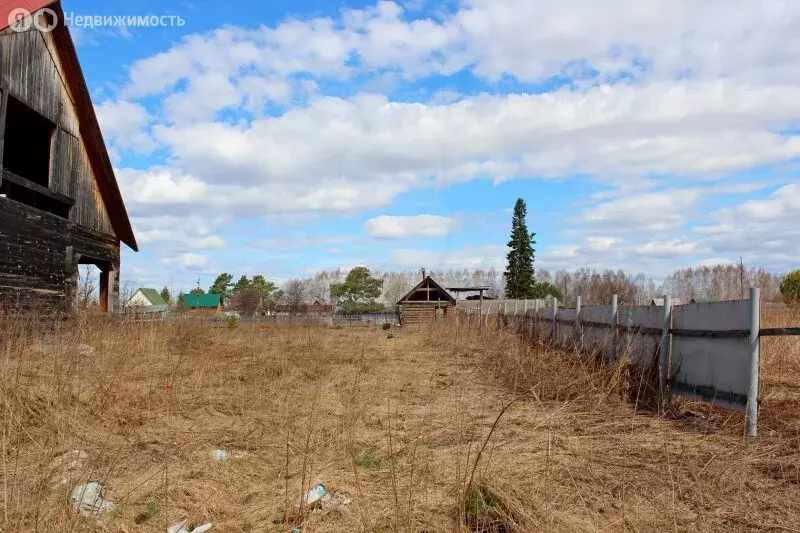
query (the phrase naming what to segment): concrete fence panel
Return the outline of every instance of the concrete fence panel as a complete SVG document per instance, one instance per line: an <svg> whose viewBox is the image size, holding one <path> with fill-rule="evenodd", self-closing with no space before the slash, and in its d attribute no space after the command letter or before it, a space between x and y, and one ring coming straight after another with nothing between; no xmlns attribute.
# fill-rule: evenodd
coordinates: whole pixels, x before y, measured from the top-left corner
<svg viewBox="0 0 800 533"><path fill-rule="evenodd" d="M674 308L672 322L673 334L669 373L672 379L672 388L674 392L744 411L750 384L750 367L751 345L748 339L751 321L749 300L731 301L682 305Z"/></svg>
<svg viewBox="0 0 800 533"><path fill-rule="evenodd" d="M626 327L619 333L619 342L618 353L627 355L634 362L643 366L647 366L658 359L658 352L660 345L664 319L664 311L662 307L650 306L619 306L619 325Z"/></svg>
<svg viewBox="0 0 800 533"><path fill-rule="evenodd" d="M584 324L583 329L584 346L588 349L600 352L604 355L604 360L612 360L614 356L614 329L611 327L613 323L613 315L611 306L593 306L589 307L583 307L581 311L581 322ZM597 326L591 324L596 324L607 325L607 327Z"/></svg>

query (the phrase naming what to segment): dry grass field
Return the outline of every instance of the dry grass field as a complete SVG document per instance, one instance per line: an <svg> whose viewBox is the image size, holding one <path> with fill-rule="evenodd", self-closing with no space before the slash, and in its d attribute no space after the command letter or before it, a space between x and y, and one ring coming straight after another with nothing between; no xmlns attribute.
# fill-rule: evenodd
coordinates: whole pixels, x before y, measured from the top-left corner
<svg viewBox="0 0 800 533"><path fill-rule="evenodd" d="M604 368L550 349L531 346L514 333L450 326L418 331L396 329L241 325L237 328L186 323L141 324L83 319L42 335L42 327L8 322L0 325L0 398L3 415L0 531L160 531L186 517L197 523L208 521L220 532L335 532L543 531L550 532L632 531L800 531L800 342L793 339L765 339L761 438L746 440L742 414L683 401L662 418L643 407L646 390L624 362ZM101 518L81 518L66 503L72 484L99 480L117 509ZM348 506L301 509L302 495L318 481L353 500ZM66 484L53 483L65 475L58 457L72 450L84 451L87 457L73 466ZM229 461L214 460L209 453L216 447L231 451Z"/></svg>

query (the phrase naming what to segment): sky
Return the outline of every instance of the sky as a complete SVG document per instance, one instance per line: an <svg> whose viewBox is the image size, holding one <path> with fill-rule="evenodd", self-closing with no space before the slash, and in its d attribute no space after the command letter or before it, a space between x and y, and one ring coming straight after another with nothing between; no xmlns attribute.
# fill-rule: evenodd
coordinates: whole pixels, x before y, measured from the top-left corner
<svg viewBox="0 0 800 533"><path fill-rule="evenodd" d="M536 268L613 268L646 273L657 279L679 267L739 261L783 273L800 263L800 4L792 0L606 0L507 0L336 2L318 0L221 2L212 0L64 1L64 10L72 15L177 16L186 22L180 27L71 27L80 58L141 251L124 250L122 278L135 285L189 289L199 281L206 288L220 271L243 275L262 274L277 281L362 264L376 270L504 267L513 205L518 197L527 201L529 229L536 233Z"/></svg>

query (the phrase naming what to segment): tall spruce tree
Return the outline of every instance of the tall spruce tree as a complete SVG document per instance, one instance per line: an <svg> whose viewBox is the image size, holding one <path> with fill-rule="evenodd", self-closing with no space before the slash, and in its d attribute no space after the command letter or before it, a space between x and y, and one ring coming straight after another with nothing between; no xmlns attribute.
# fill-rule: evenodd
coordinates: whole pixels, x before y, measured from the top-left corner
<svg viewBox="0 0 800 533"><path fill-rule="evenodd" d="M512 222L511 238L508 244L510 250L507 255L508 267L504 274L506 281L506 297L510 299L526 299L534 297L535 282L534 275L534 255L535 233L529 233L527 228L526 219L527 210L524 200L520 198L515 204Z"/></svg>

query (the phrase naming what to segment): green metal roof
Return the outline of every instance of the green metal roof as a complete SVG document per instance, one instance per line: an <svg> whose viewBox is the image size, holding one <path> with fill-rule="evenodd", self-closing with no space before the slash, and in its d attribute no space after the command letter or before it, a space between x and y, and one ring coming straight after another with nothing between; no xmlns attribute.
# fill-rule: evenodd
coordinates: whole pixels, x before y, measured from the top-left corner
<svg viewBox="0 0 800 533"><path fill-rule="evenodd" d="M194 294L183 294L183 303L190 308L217 308L221 302L221 294L204 294L200 295Z"/></svg>
<svg viewBox="0 0 800 533"><path fill-rule="evenodd" d="M167 305L167 303L161 296L159 292L154 289L150 288L140 288L138 292L142 293L152 305Z"/></svg>

